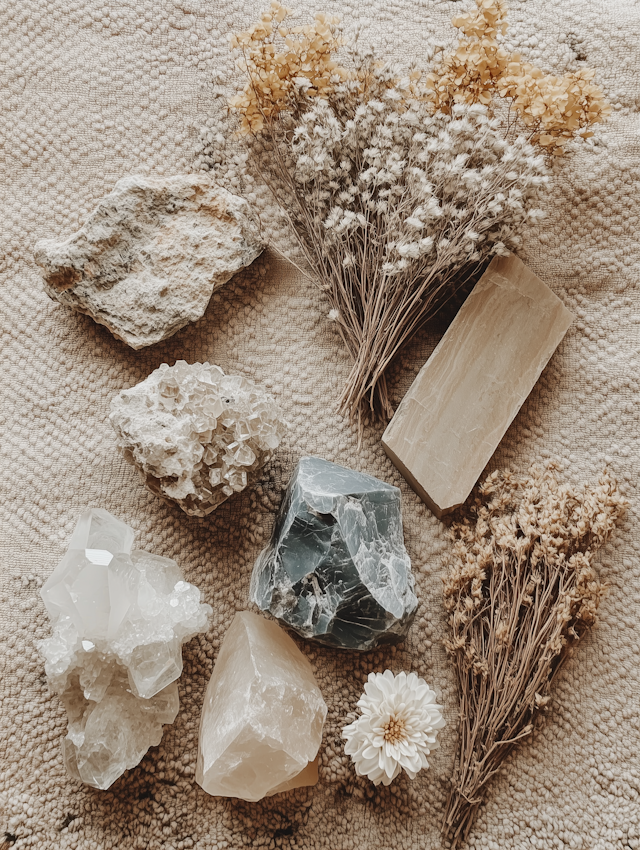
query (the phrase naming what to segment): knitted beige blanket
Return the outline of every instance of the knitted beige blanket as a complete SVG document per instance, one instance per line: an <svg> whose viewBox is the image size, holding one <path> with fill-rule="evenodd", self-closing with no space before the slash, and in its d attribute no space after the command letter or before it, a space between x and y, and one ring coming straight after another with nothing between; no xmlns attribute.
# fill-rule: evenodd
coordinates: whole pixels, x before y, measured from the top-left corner
<svg viewBox="0 0 640 850"><path fill-rule="evenodd" d="M256 847L304 850L425 850L440 847L439 829L455 747L457 696L442 642L441 576L448 543L443 527L402 481L380 447L381 428L370 428L358 453L356 432L332 410L349 365L321 297L312 286L269 252L215 295L204 318L164 343L135 353L90 320L54 303L45 295L31 252L37 238L69 235L119 178L143 167L166 174L200 169L207 132L215 148L215 125L208 116L215 86L238 78L226 46L226 33L256 20L259 0L4 0L1 4L1 326L0 643L0 849L5 850L217 850ZM514 755L496 779L469 842L475 848L629 850L640 847L640 574L637 479L640 472L640 307L638 302L640 181L640 6L637 0L510 0L508 43L544 68L563 71L593 66L613 106L613 117L579 153L557 164L547 221L528 239L520 255L576 315L576 320L491 462L523 471L530 462L558 458L570 480L587 481L608 464L632 504L626 520L599 566L610 587L598 625L564 670L544 728ZM416 575L420 609L407 641L397 649L351 655L303 643L329 708L318 784L253 804L207 796L194 781L200 705L218 650L235 611L246 608L251 567L272 526L274 512L297 458L308 452L373 474L402 487L406 540ZM67 723L58 699L49 695L36 643L50 628L38 590L60 559L82 509L101 505L136 528L138 547L176 559L215 610L211 630L186 646L179 717L140 764L103 793L66 778L60 745ZM228 501L205 520L194 519L152 497L119 455L107 416L111 396L178 358L213 362L266 384L284 406L292 429L260 483ZM402 776L386 790L356 778L339 736L369 671L413 669L439 691L448 724L429 768L412 783ZM467 4L445 0L375 0L349 4L328 0L320 6L362 26L361 38L398 57L420 57L426 37L454 40L449 20ZM392 379L397 404L443 330L432 329L403 353ZM317 8L312 0L298 0L305 14Z"/></svg>

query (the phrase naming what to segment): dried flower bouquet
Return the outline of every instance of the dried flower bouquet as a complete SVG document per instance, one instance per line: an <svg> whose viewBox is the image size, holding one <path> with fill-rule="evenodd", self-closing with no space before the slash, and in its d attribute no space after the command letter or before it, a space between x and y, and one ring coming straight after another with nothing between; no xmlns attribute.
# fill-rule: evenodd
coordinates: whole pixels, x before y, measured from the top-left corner
<svg viewBox="0 0 640 850"><path fill-rule="evenodd" d="M445 644L455 664L460 698L459 733L456 761L442 831L454 849L467 837L490 780L519 741L531 735L550 699L551 685L576 644L595 621L598 605L605 589L592 566L596 552L611 535L627 504L618 492L614 481L605 473L597 485L579 489L558 482L553 464L544 470L533 467L528 478L520 480L507 473L495 472L484 481L466 519L452 526L456 541L451 569L445 581L444 596L451 634Z"/></svg>
<svg viewBox="0 0 640 850"><path fill-rule="evenodd" d="M403 72L341 38L337 19L318 14L312 25L290 28L283 25L290 11L275 1L254 27L230 40L249 79L243 91L229 101L241 118L239 131L247 141L252 162L285 213L310 271L325 293L353 365L338 407L361 425L367 417L389 419L393 413L385 371L404 343L492 256L518 247L523 227L542 215L537 202L549 179L542 150L558 147L605 114L596 108L598 90L581 78L546 88L533 71L500 49L496 38L505 27L502 0L477 0L478 12L453 21L467 36L453 55L441 57L429 75L414 67ZM513 111L492 107L491 94L509 99ZM341 48L348 59L344 66L336 58ZM543 100L554 117L552 122L541 107Z"/></svg>

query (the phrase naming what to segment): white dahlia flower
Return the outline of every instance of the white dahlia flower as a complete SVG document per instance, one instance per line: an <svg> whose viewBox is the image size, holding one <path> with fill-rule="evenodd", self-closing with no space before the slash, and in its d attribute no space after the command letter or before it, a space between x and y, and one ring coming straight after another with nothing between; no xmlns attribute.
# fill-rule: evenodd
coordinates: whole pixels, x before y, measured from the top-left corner
<svg viewBox="0 0 640 850"><path fill-rule="evenodd" d="M414 673L401 672L396 677L389 669L382 673L370 673L365 688L365 692L357 704L363 715L342 730L342 737L346 739L345 753L351 756L358 775L366 776L375 784L389 785L403 768L412 780L422 768L428 767L426 756L439 745L436 740L438 731L446 725L441 713L442 707L435 702L436 694L425 681Z"/></svg>

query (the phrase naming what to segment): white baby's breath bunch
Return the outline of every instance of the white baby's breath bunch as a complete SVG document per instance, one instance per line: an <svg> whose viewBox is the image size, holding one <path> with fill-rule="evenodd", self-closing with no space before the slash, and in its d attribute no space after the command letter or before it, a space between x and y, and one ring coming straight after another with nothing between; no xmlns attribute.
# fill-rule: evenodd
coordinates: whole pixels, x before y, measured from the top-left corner
<svg viewBox="0 0 640 850"><path fill-rule="evenodd" d="M385 419L393 414L385 379L385 369L409 337L443 305L444 301L494 254L505 254L519 245L524 224L543 215L536 205L540 189L547 181L545 161L522 137L506 142L496 120L490 120L484 105L455 104L450 114L432 113L428 104L410 96L400 83L386 87L354 108L353 84L338 85L333 103L320 98L302 115L289 140L281 137L278 143L287 145L293 167L285 172L291 181L277 180L279 196L290 196L289 215L307 259L340 317L339 326L354 363L340 402L343 412L371 411Z"/></svg>
<svg viewBox="0 0 640 850"><path fill-rule="evenodd" d="M382 784L388 786L403 769L412 780L422 768L428 767L427 755L438 746L437 733L445 724L440 707L435 700L435 692L417 674L401 672L396 677L389 669L382 673L370 673L365 688L365 692L357 704L363 713L358 719L343 729L342 735L346 740L345 753L352 757L358 775L367 777L376 785Z"/></svg>
<svg viewBox="0 0 640 850"><path fill-rule="evenodd" d="M538 220L538 195L548 180L544 158L523 138L506 139L502 124L480 103L455 103L447 113L434 109L432 93L420 85L420 71L403 71L351 46L349 68L339 66L332 56L342 44L334 20L319 15L311 27L284 30L282 23L289 11L275 2L260 24L234 39L250 83L231 103L241 114L253 162L287 216L310 270L328 297L332 315L354 362L338 407L361 422L370 415L388 419L393 413L384 373L404 342L495 254L503 254L518 246L523 225ZM275 47L283 37L282 53Z"/></svg>

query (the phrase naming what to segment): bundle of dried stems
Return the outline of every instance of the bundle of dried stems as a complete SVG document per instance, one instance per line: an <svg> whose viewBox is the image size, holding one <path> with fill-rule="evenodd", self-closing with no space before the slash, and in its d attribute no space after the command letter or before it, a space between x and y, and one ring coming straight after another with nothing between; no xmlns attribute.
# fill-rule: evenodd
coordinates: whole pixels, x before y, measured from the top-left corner
<svg viewBox="0 0 640 850"><path fill-rule="evenodd" d="M519 741L531 735L549 701L552 683L579 640L595 621L598 605L605 588L592 567L596 551L607 541L627 504L606 472L596 485L581 490L558 482L553 464L543 471L533 466L527 479L520 480L505 472L492 473L482 484L467 517L451 526L456 540L452 567L445 581L444 595L451 633L445 644L456 667L460 700L459 737L455 767L442 830L454 849L467 837L490 780Z"/></svg>
<svg viewBox="0 0 640 850"><path fill-rule="evenodd" d="M386 419L393 415L385 371L403 344L496 253L506 253L520 242L518 233L524 223L542 213L534 206L546 181L544 160L521 138L508 145L487 117L484 107L454 107L453 115L430 115L418 101L406 102L401 112L388 89L382 71L372 69L367 90L360 95L347 82L329 99L312 104L297 121L266 121L263 135L269 140L252 145L253 160L285 211L309 267L329 300L330 318L334 320L353 361L339 404L340 410L362 421L370 414Z"/></svg>
<svg viewBox="0 0 640 850"><path fill-rule="evenodd" d="M459 20L470 46L464 51L465 73L446 55L428 76L419 68L401 69L385 64L341 36L337 19L318 14L313 24L293 28L284 25L291 11L274 1L259 23L230 39L248 79L245 89L228 102L241 118L239 133L247 139L251 162L288 219L310 274L327 294L330 310L352 359L352 367L338 409L363 424L365 418L391 418L393 411L386 380L386 370L405 342L442 307L445 302L493 256L518 247L522 230L542 215L536 204L548 180L545 160L527 137L542 143L540 111L547 89L535 100L536 123L532 126L522 105L520 123L491 108L484 81L488 59L477 52L503 25L504 9L500 0L477 0L478 12ZM562 130L562 142L603 116L591 106L596 88L583 89L574 82L571 105L556 85L545 109L556 109L546 134ZM507 92L517 115L523 96L514 87ZM340 50L346 60L346 68L336 58ZM467 80L468 87L456 87L456 81ZM575 103L583 110L578 121Z"/></svg>

